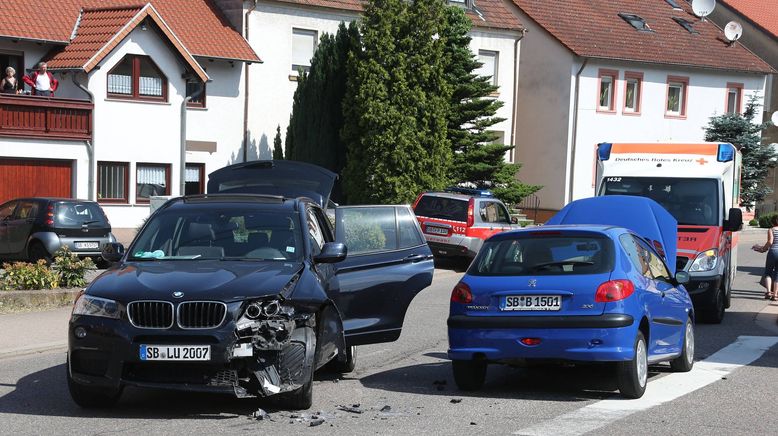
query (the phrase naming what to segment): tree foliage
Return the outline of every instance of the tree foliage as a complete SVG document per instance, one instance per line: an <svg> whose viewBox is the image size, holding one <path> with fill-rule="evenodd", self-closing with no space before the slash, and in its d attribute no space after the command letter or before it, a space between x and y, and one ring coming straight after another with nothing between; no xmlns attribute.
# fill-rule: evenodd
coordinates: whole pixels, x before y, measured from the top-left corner
<svg viewBox="0 0 778 436"><path fill-rule="evenodd" d="M335 36L324 32L320 40L308 73L300 72L293 102L293 109L287 131L285 145L285 159L303 161L318 165L340 174L345 166L346 156L346 148L339 135L343 125L343 113L341 106L344 97L346 84L346 62L349 54L355 47L359 47L360 36L356 24L352 23L348 26L341 23Z"/></svg>
<svg viewBox="0 0 778 436"><path fill-rule="evenodd" d="M481 64L471 51L469 46L471 39L469 35L472 23L461 8L451 7L446 9L446 25L444 31L446 64L446 79L453 87L448 118L447 135L453 151L453 160L449 172L450 179L457 184L480 188L491 188L499 198L508 203L518 203L524 197L538 190L539 186L521 184L516 178L520 165L505 162L504 156L514 146L494 143L499 137L488 129L506 119L496 116L497 112L505 103L490 96L497 92L499 88L492 83L491 77L480 76L476 73Z"/></svg>
<svg viewBox="0 0 778 436"><path fill-rule="evenodd" d="M274 160L281 160L285 158L283 153L281 136L280 131L280 125L279 125L273 142L274 144L273 153L272 155Z"/></svg>
<svg viewBox="0 0 778 436"><path fill-rule="evenodd" d="M367 4L360 28L362 36L362 50L349 55L347 75L347 91L343 106L345 120L342 137L347 146L348 159L344 172L344 185L351 203L387 202L392 203L411 202L422 190L444 188L448 182L448 171L451 160L451 147L446 133L451 87L444 75L444 39L441 35L445 26L445 4L442 0L408 1L402 0L372 0Z"/></svg>
<svg viewBox="0 0 778 436"><path fill-rule="evenodd" d="M761 142L761 133L770 123L753 123L759 106L758 95L754 94L750 99L743 114L724 114L711 117L709 124L705 128L705 141L712 142L728 142L734 144L743 154L743 167L741 181L741 203L749 209L754 205L764 199L773 190L764 183L769 169L775 167L778 156L772 146Z"/></svg>

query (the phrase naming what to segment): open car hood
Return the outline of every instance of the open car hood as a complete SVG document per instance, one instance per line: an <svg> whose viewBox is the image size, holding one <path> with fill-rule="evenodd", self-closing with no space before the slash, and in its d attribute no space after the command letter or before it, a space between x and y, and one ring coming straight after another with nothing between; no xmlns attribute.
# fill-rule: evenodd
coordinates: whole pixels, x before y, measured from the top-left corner
<svg viewBox="0 0 778 436"><path fill-rule="evenodd" d="M646 239L652 244L659 254L663 256L668 267L674 275L676 266L677 238L677 222L674 217L655 201L645 197L612 195L599 197L587 198L571 202L550 219L546 224L551 225L579 224L606 225L612 225L629 229Z"/></svg>
<svg viewBox="0 0 778 436"><path fill-rule="evenodd" d="M241 193L271 195L277 195L289 198L307 197L317 202L322 208L326 208L337 174L318 166L302 162L283 160L265 160L263 161L253 161L231 165L210 173L207 188L207 194L222 193Z"/></svg>

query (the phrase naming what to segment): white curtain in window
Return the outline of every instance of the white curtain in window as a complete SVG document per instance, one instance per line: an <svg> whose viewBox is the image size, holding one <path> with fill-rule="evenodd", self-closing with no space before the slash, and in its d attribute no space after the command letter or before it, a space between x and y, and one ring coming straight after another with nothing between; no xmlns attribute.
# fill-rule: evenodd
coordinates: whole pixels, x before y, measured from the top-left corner
<svg viewBox="0 0 778 436"><path fill-rule="evenodd" d="M480 76L491 76L493 85L497 83L497 74L498 56L497 52L481 50L479 51L478 60L483 64L477 71L476 69L476 74Z"/></svg>
<svg viewBox="0 0 778 436"><path fill-rule="evenodd" d="M300 66L310 66L310 61L313 56L315 48L317 32L309 30L293 29L292 46L292 64Z"/></svg>
<svg viewBox="0 0 778 436"><path fill-rule="evenodd" d="M196 167L191 167L187 166L185 172L185 182L200 182L200 169Z"/></svg>
<svg viewBox="0 0 778 436"><path fill-rule="evenodd" d="M162 96L163 80L161 77L149 77L139 76L139 94L143 95L152 96Z"/></svg>
<svg viewBox="0 0 778 436"><path fill-rule="evenodd" d="M125 94L132 95L132 76L127 75L113 74L108 74L108 92L118 94Z"/></svg>
<svg viewBox="0 0 778 436"><path fill-rule="evenodd" d="M137 184L151 184L165 186L166 182L166 170L164 167L150 166L137 166Z"/></svg>

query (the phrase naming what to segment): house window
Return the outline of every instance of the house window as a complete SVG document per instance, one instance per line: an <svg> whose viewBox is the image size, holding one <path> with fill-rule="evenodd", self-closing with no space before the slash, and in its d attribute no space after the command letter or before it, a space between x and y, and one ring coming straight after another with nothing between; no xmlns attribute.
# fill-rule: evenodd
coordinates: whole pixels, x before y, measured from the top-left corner
<svg viewBox="0 0 778 436"><path fill-rule="evenodd" d="M472 7L472 0L448 0L448 4L457 6L469 9Z"/></svg>
<svg viewBox="0 0 778 436"><path fill-rule="evenodd" d="M597 111L615 113L615 90L616 78L619 72L612 70L599 70L599 81L598 104Z"/></svg>
<svg viewBox="0 0 778 436"><path fill-rule="evenodd" d="M647 23L644 18L634 14L622 13L618 13L619 18L620 17L634 28L639 31L648 32L654 32Z"/></svg>
<svg viewBox="0 0 778 436"><path fill-rule="evenodd" d="M130 99L167 101L167 79L149 57L136 55L127 55L108 73L107 82L107 91L109 97Z"/></svg>
<svg viewBox="0 0 778 436"><path fill-rule="evenodd" d="M685 118L686 114L688 91L688 78L669 76L668 79L666 105L666 117L675 118Z"/></svg>
<svg viewBox="0 0 778 436"><path fill-rule="evenodd" d="M498 76L499 52L495 51L479 50L478 55L478 59L481 65L476 72L477 76L487 77L491 77L491 85L498 86Z"/></svg>
<svg viewBox="0 0 778 436"><path fill-rule="evenodd" d="M148 202L151 196L170 195L170 166L166 164L150 164L138 163L136 167L136 202Z"/></svg>
<svg viewBox="0 0 778 436"><path fill-rule="evenodd" d="M623 112L626 114L639 114L641 106L643 74L634 72L625 72L624 104Z"/></svg>
<svg viewBox="0 0 778 436"><path fill-rule="evenodd" d="M191 107L202 108L206 107L206 84L202 82L186 82L186 97L195 96L187 102L187 107Z"/></svg>
<svg viewBox="0 0 778 436"><path fill-rule="evenodd" d="M675 21L690 33L695 34L699 34L699 32L693 28L694 24L694 23L690 21L683 18L675 17L673 17L674 22Z"/></svg>
<svg viewBox="0 0 778 436"><path fill-rule="evenodd" d="M101 202L127 203L128 195L128 163L114 162L97 162L98 178L97 182L98 186L98 200Z"/></svg>
<svg viewBox="0 0 778 436"><path fill-rule="evenodd" d="M24 63L23 52L19 52L16 54L0 52L0 78L5 78L6 74L5 71L7 67L11 67L16 71L15 78L17 79L15 89L18 90L23 90L23 86L24 84L21 79L24 74Z"/></svg>
<svg viewBox="0 0 778 436"><path fill-rule="evenodd" d="M191 195L202 194L205 192L204 187L204 164L200 163L186 163L185 178L185 195Z"/></svg>
<svg viewBox="0 0 778 436"><path fill-rule="evenodd" d="M743 83L728 83L727 86L726 112L730 114L737 114L741 113L742 103L742 99Z"/></svg>
<svg viewBox="0 0 778 436"><path fill-rule="evenodd" d="M317 31L303 29L293 28L292 43L292 70L295 72L304 71L307 73L310 69L310 63L316 48L318 38L317 35Z"/></svg>

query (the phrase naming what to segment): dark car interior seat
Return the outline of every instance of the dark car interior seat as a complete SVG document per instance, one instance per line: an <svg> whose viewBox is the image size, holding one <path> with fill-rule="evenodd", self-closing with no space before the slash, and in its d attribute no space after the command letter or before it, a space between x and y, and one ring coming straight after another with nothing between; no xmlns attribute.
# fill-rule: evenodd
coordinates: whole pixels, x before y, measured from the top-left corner
<svg viewBox="0 0 778 436"><path fill-rule="evenodd" d="M194 256L198 255L205 258L219 258L224 257L224 248L220 246L212 246L215 239L215 233L210 223L199 223L193 222L188 224L187 231L182 238L177 251L177 255L182 256Z"/></svg>

